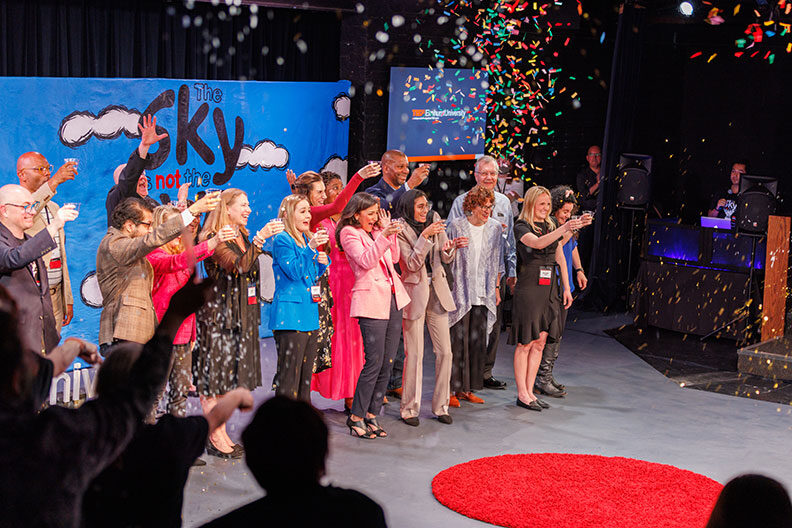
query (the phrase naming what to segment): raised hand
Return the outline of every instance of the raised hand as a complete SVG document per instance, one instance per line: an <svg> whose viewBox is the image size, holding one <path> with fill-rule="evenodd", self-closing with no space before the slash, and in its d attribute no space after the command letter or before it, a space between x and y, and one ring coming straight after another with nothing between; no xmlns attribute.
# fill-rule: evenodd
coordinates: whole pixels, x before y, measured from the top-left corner
<svg viewBox="0 0 792 528"><path fill-rule="evenodd" d="M58 211L56 215L57 219L61 221L61 226L67 222L75 220L79 214L74 204L69 204L61 207Z"/></svg>
<svg viewBox="0 0 792 528"><path fill-rule="evenodd" d="M325 229L321 229L314 233L308 245L313 249L314 249L329 242L329 235Z"/></svg>
<svg viewBox="0 0 792 528"><path fill-rule="evenodd" d="M317 261L321 264L326 266L329 262L327 253L323 252L318 252L317 257Z"/></svg>
<svg viewBox="0 0 792 528"><path fill-rule="evenodd" d="M389 221L386 226L382 231L383 236L389 236L400 233L403 229L403 223L399 220L395 220L393 221Z"/></svg>
<svg viewBox="0 0 792 528"><path fill-rule="evenodd" d="M454 239L453 240L454 244L457 249L466 247L469 245L469 241L468 237L458 237Z"/></svg>
<svg viewBox="0 0 792 528"><path fill-rule="evenodd" d="M414 169L406 183L407 183L410 188L415 188L421 184L427 177L429 173L430 168L430 164L422 164L415 169Z"/></svg>
<svg viewBox="0 0 792 528"><path fill-rule="evenodd" d="M296 173L293 170L289 169L286 172L286 177L289 184L290 188L293 186L297 179Z"/></svg>
<svg viewBox="0 0 792 528"><path fill-rule="evenodd" d="M387 210L380 208L378 212L378 221L381 229L386 229L391 222L391 214Z"/></svg>
<svg viewBox="0 0 792 528"><path fill-rule="evenodd" d="M188 198L189 188L192 183L189 182L182 184L179 188L177 195L177 202L186 202L187 198Z"/></svg>
<svg viewBox="0 0 792 528"><path fill-rule="evenodd" d="M229 225L225 225L217 233L215 238L219 240L219 242L225 242L233 240L237 238L237 233L235 229Z"/></svg>
<svg viewBox="0 0 792 528"><path fill-rule="evenodd" d="M221 192L217 191L212 193L208 193L191 205L188 209L193 216L206 212L212 211L219 205Z"/></svg>
<svg viewBox="0 0 792 528"><path fill-rule="evenodd" d="M367 179L379 175L381 172L381 166L379 162L370 163L359 170L358 173L363 179Z"/></svg>
<svg viewBox="0 0 792 528"><path fill-rule="evenodd" d="M167 132L163 134L158 134L156 130L156 124L157 120L156 116L147 115L143 116L142 125L138 122L138 128L141 133L141 146L147 148L165 138L168 137Z"/></svg>
<svg viewBox="0 0 792 528"><path fill-rule="evenodd" d="M281 232L285 229L285 225L281 219L272 219L263 227L256 233L256 236L261 239L262 242L268 238Z"/></svg>
<svg viewBox="0 0 792 528"><path fill-rule="evenodd" d="M444 231L445 229L445 223L442 219L431 224L422 231L421 236L427 239Z"/></svg>
<svg viewBox="0 0 792 528"><path fill-rule="evenodd" d="M66 181L73 180L78 173L77 168L77 162L72 161L65 163L53 174L48 182L53 191L61 184Z"/></svg>
<svg viewBox="0 0 792 528"><path fill-rule="evenodd" d="M454 241L454 240L449 239L443 244L442 249L442 251L447 253L456 248Z"/></svg>

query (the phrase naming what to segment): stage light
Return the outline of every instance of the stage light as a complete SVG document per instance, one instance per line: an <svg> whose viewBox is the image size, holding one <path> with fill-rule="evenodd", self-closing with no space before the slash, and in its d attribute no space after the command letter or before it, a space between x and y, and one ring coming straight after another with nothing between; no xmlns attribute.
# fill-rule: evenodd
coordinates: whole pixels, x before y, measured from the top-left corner
<svg viewBox="0 0 792 528"><path fill-rule="evenodd" d="M693 4L690 2L686 1L679 3L679 10L683 16L690 16L693 14L694 8Z"/></svg>

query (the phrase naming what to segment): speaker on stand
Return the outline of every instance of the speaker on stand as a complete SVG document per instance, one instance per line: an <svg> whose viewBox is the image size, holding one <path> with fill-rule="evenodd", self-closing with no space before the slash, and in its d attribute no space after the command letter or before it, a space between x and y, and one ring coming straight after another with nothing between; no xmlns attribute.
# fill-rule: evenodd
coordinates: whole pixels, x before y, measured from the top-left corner
<svg viewBox="0 0 792 528"><path fill-rule="evenodd" d="M647 210L651 191L652 159L651 155L624 153L620 155L617 176L617 207L623 211L629 212L630 222L628 241L628 256L626 278L627 285L633 280L633 262L635 247L640 244L640 240L636 245L635 234L636 212L643 212L644 226L646 222Z"/></svg>

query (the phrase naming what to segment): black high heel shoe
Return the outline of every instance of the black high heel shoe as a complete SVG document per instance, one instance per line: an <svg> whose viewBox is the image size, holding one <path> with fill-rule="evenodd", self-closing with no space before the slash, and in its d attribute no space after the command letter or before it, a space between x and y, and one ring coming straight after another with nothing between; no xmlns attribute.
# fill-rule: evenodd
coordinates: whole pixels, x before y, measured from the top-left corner
<svg viewBox="0 0 792 528"><path fill-rule="evenodd" d="M364 418L364 422L368 425L373 434L381 438L387 437L388 433L379 425L376 418Z"/></svg>
<svg viewBox="0 0 792 528"><path fill-rule="evenodd" d="M370 431L366 425L363 420L353 421L349 416L346 421L346 425L348 426L350 431L350 435L355 436L359 438L366 439L373 439L377 436L374 432ZM357 431L358 428L366 432L362 434Z"/></svg>

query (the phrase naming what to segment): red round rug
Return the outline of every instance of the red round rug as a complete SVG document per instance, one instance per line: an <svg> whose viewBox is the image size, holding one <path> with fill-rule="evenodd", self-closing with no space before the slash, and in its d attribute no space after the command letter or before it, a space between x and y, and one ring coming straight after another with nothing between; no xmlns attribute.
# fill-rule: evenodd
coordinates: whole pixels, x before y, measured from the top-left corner
<svg viewBox="0 0 792 528"><path fill-rule="evenodd" d="M432 481L433 493L439 502L451 509L466 516L497 525L518 528L578 528L587 527L658 528L704 527L717 498L723 486L710 478L671 466L627 458L553 453L506 455L478 459L451 467L437 474Z"/></svg>

